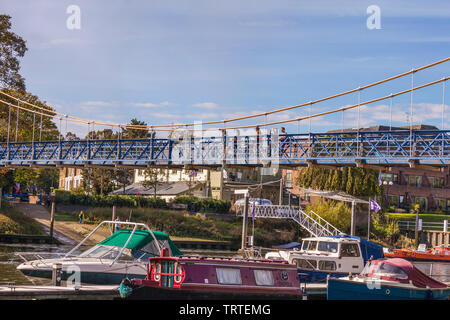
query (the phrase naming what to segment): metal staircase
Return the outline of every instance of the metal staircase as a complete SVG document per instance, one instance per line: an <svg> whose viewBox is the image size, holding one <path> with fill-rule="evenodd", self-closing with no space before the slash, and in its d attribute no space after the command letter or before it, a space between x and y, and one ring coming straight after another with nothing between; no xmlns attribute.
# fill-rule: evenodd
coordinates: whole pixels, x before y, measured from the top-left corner
<svg viewBox="0 0 450 320"><path fill-rule="evenodd" d="M302 227L315 237L337 235L343 233L313 211L307 213L300 209L296 209L288 206L276 205L255 205L253 208L250 204L248 211L248 217L263 218L286 219L291 219L298 223ZM239 210L236 211L239 216L243 216L244 210L244 206L240 206Z"/></svg>

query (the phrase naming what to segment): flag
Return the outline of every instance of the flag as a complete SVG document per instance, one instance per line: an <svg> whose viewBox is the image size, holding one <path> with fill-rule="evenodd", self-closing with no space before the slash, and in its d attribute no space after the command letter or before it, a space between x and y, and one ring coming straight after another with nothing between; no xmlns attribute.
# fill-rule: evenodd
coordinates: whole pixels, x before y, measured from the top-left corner
<svg viewBox="0 0 450 320"><path fill-rule="evenodd" d="M370 210L372 210L376 212L379 212L377 211L381 210L381 206L375 201L370 199L369 202L369 206Z"/></svg>
<svg viewBox="0 0 450 320"><path fill-rule="evenodd" d="M382 173L380 169L378 179L378 185L382 185Z"/></svg>

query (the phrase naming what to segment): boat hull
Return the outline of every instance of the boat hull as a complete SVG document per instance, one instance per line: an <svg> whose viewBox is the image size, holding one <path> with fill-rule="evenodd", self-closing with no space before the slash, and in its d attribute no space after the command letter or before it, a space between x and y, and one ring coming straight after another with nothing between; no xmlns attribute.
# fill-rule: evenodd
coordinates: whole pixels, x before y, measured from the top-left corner
<svg viewBox="0 0 450 320"><path fill-rule="evenodd" d="M420 254L422 255L414 254L416 255L400 254L385 254L386 259L387 258L401 258L409 261L426 262L449 262L450 264L450 259L447 255L447 257L437 257L433 255L428 255Z"/></svg>
<svg viewBox="0 0 450 320"><path fill-rule="evenodd" d="M299 278L301 282L312 283L324 283L327 281L327 277L329 276L334 278L338 278L348 276L348 273L333 273L317 271L305 270L300 269L296 270L298 271Z"/></svg>
<svg viewBox="0 0 450 320"><path fill-rule="evenodd" d="M132 288L121 285L121 294L126 291L128 294L122 296L128 300L300 300L302 297L300 293L291 294L287 293L267 292L245 292L241 287L234 290L221 290L213 291L208 288L202 289L179 289L167 288L144 286L140 286Z"/></svg>
<svg viewBox="0 0 450 320"><path fill-rule="evenodd" d="M436 289L428 289L394 286L382 284L378 286L364 282L341 279L330 279L328 280L327 291L327 300L448 300L450 296L450 288Z"/></svg>
<svg viewBox="0 0 450 320"><path fill-rule="evenodd" d="M129 277L141 279L145 278L146 274L143 273L139 274L113 273L109 272L90 272L80 271L80 283L88 284L103 285L119 285L124 278ZM30 269L26 270L20 270L25 276L30 277L44 279L52 279L52 270L37 270ZM74 274L63 271L61 277L61 281L66 281Z"/></svg>
<svg viewBox="0 0 450 320"><path fill-rule="evenodd" d="M119 285L122 280L127 277L131 277L141 279L145 278L146 274L146 267L145 263L134 263L136 262L126 263L118 262L110 266L111 260L106 260L98 261L95 259L71 259L65 260L51 259L27 262L21 264L16 268L24 275L29 277L45 279L52 279L52 271L53 265L57 263L61 265L61 280L66 281L79 282L84 284L107 285Z"/></svg>

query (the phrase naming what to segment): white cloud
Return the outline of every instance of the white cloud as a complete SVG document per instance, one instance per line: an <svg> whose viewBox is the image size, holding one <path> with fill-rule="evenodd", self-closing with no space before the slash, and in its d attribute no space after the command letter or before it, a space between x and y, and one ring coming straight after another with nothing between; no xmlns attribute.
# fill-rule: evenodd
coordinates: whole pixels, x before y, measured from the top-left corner
<svg viewBox="0 0 450 320"><path fill-rule="evenodd" d="M143 103L131 103L131 106L138 107L145 107L152 108L163 107L174 106L178 106L178 104L167 101L162 101L164 102L158 103L145 102Z"/></svg>
<svg viewBox="0 0 450 320"><path fill-rule="evenodd" d="M220 106L216 103L212 102L204 102L200 103L192 104L192 106L197 107L209 109L214 109L219 107Z"/></svg>

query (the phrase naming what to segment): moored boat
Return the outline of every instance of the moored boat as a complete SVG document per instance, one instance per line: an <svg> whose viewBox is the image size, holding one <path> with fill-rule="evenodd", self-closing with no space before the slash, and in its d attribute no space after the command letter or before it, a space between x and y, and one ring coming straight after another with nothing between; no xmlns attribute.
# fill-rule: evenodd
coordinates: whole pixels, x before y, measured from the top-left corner
<svg viewBox="0 0 450 320"><path fill-rule="evenodd" d="M356 276L350 276L339 278L329 278L327 281L327 299L330 300L446 300L450 298L450 287L446 284L436 280L424 274L409 261L399 258L392 259L380 259L369 262L361 273Z"/></svg>
<svg viewBox="0 0 450 320"><path fill-rule="evenodd" d="M384 257L382 246L366 240L359 237L346 235L304 238L300 249L298 249L298 245L288 246L289 250L280 250L267 253L264 258L271 259L282 259L297 265L298 272L306 282L315 283L325 283L327 276L338 277L342 277L346 276L350 273L360 273L369 259L378 259Z"/></svg>
<svg viewBox="0 0 450 320"><path fill-rule="evenodd" d="M412 261L418 261L441 262L450 262L450 248L443 246L436 246L428 250L414 250L406 248L399 249L395 249L391 252L385 253L385 257L394 258L401 258Z"/></svg>
<svg viewBox="0 0 450 320"><path fill-rule="evenodd" d="M173 257L168 257L164 248L160 257L149 258L148 271L145 279L123 279L120 288L121 297L129 299L142 299L157 300L164 299L179 300L202 299L208 300L223 299L256 299L260 300L267 299L300 299L302 295L295 265L289 264L285 261L272 261L264 259L245 259L226 257L191 257L187 256Z"/></svg>
<svg viewBox="0 0 450 320"><path fill-rule="evenodd" d="M147 225L139 223L110 221L103 221L80 243L61 258L41 259L26 261L16 268L26 276L51 279L54 266L60 265L61 271L61 280L66 281L68 280L88 284L119 284L124 277L129 276L137 278L144 278L147 274L146 264L149 257L158 256L161 249L166 248L170 256L177 256L182 254L166 233L150 230ZM116 231L112 235L80 254L72 254L103 225L133 227Z"/></svg>

